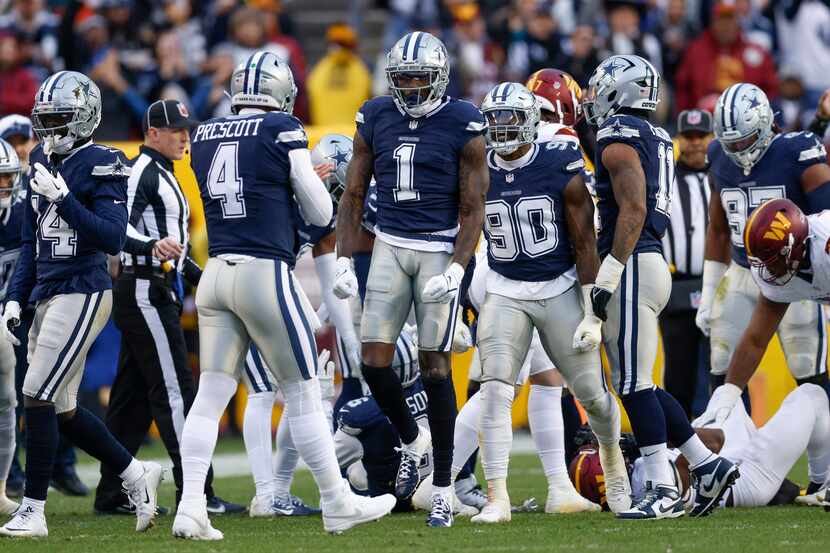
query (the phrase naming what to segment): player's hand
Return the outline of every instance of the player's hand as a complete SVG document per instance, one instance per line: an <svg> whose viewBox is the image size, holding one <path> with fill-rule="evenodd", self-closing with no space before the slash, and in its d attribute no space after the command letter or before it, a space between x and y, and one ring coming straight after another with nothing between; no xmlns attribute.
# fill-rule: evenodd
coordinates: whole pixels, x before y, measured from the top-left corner
<svg viewBox="0 0 830 553"><path fill-rule="evenodd" d="M616 259L612 254L608 254L603 261L596 276L595 282L593 287L590 291L590 301L593 314L602 321L607 320L607 306L613 294L617 287L625 269L625 265Z"/></svg>
<svg viewBox="0 0 830 553"><path fill-rule="evenodd" d="M465 324L459 312L457 319L455 331L452 344L452 351L455 353L464 353L473 347L473 341L470 328Z"/></svg>
<svg viewBox="0 0 830 553"><path fill-rule="evenodd" d="M588 352L597 350L601 342L602 334L601 336L602 320L594 314L586 314L578 326L575 332L572 345L574 349L580 352Z"/></svg>
<svg viewBox="0 0 830 553"><path fill-rule="evenodd" d="M21 309L19 303L15 301L7 301L3 311L3 324L2 329L4 338L14 345L19 346L20 342L17 337L12 333L13 329L20 325Z"/></svg>
<svg viewBox="0 0 830 553"><path fill-rule="evenodd" d="M169 236L155 242L153 249L152 255L161 261L176 260L182 255L184 248L175 238Z"/></svg>
<svg viewBox="0 0 830 553"><path fill-rule="evenodd" d="M722 428L725 421L733 409L735 405L740 399L742 392L740 388L730 383L726 383L715 389L703 414L693 421L693 427L709 427Z"/></svg>
<svg viewBox="0 0 830 553"><path fill-rule="evenodd" d="M69 192L68 187L58 171L54 176L42 163L38 162L34 165L35 170L34 177L30 180L30 185L33 191L45 197L51 202L60 202Z"/></svg>
<svg viewBox="0 0 830 553"><path fill-rule="evenodd" d="M313 167L314 171L321 180L324 181L329 177L334 170L335 166L333 163L322 163Z"/></svg>
<svg viewBox="0 0 830 553"><path fill-rule="evenodd" d="M352 267L351 259L346 257L339 257L336 262L334 278L333 291L334 295L341 299L347 299L358 294L358 285L357 278Z"/></svg>
<svg viewBox="0 0 830 553"><path fill-rule="evenodd" d="M448 303L454 300L458 292L460 283L464 276L464 269L459 263L452 263L450 267L442 274L431 277L427 282L420 296L424 302Z"/></svg>
<svg viewBox="0 0 830 553"><path fill-rule="evenodd" d="M711 301L704 302L702 298L696 314L695 319L695 324L706 337L709 337L711 328Z"/></svg>

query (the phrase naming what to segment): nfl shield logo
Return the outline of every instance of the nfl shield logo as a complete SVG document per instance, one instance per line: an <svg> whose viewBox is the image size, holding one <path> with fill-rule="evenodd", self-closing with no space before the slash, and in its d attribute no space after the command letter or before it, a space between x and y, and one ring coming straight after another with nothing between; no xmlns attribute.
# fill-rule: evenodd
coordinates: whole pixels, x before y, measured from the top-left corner
<svg viewBox="0 0 830 553"><path fill-rule="evenodd" d="M702 119L702 115L700 111L695 110L688 113L688 123L691 125L696 125L700 124Z"/></svg>
<svg viewBox="0 0 830 553"><path fill-rule="evenodd" d="M514 175L511 173L510 173L506 175L505 179L507 183L512 183L514 180Z"/></svg>
<svg viewBox="0 0 830 553"><path fill-rule="evenodd" d="M416 120L412 120L409 122L409 126L410 130L414 130L417 129L418 125L418 121Z"/></svg>
<svg viewBox="0 0 830 553"><path fill-rule="evenodd" d="M184 104L180 102L176 104L179 112L182 117L186 118L190 117L187 109Z"/></svg>

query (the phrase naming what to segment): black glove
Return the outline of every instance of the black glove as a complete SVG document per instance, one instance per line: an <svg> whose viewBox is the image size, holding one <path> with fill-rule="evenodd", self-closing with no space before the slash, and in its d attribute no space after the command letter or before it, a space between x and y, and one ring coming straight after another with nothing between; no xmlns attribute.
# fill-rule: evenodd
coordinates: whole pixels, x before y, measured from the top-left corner
<svg viewBox="0 0 830 553"><path fill-rule="evenodd" d="M192 258L188 256L183 263L182 272L184 279L194 287L198 286L199 281L202 275L202 269Z"/></svg>
<svg viewBox="0 0 830 553"><path fill-rule="evenodd" d="M607 306L612 296L612 292L600 287L595 286L591 290L591 301L593 312L600 320L605 321L607 320Z"/></svg>

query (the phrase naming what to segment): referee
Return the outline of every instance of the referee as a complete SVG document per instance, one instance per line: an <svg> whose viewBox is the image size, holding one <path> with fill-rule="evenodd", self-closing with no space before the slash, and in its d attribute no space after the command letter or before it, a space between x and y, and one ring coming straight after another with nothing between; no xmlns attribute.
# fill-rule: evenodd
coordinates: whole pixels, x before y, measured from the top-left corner
<svg viewBox="0 0 830 553"><path fill-rule="evenodd" d="M177 283L178 274L185 264L189 213L187 200L173 173L173 160L181 160L189 144L189 129L198 123L189 117L186 106L175 100L165 100L152 103L143 117L144 143L137 158L133 160L132 173L128 181L127 205L129 217L126 242L122 256L123 269L114 286L113 318L122 334L118 372L112 387L106 422L110 432L134 455L148 434L151 422L155 421L172 463L178 503L182 487L180 440L185 418L195 398L196 388L189 364L184 335L180 324L181 298ZM100 482L96 491L95 510L100 513L124 513L130 510L119 476L102 464ZM205 484L209 513L244 512L244 507L226 502L215 496L211 487L212 473Z"/></svg>
<svg viewBox="0 0 830 553"><path fill-rule="evenodd" d="M695 318L700 296L710 189L707 174L708 168L706 158L707 147L712 138L712 115L703 110L687 110L679 113L677 141L680 153L676 166L676 181L672 191L671 216L669 225L663 239L663 251L672 272L672 290L669 302L659 318L665 355L664 387L682 405L688 416L693 417L692 408L697 388L700 361L708 363L708 342L695 324Z"/></svg>

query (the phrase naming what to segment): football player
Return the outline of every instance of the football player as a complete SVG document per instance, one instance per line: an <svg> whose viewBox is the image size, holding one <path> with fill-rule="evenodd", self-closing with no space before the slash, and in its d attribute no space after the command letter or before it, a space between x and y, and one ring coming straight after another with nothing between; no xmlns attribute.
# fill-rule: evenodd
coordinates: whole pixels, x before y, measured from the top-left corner
<svg viewBox="0 0 830 553"><path fill-rule="evenodd" d="M670 211L671 188L674 183L674 158L671 138L665 130L648 123L648 115L657 108L660 76L649 61L635 55L616 55L604 60L592 74L583 106L588 123L598 127L596 158L596 187L601 226L597 243L602 261L593 286L586 295L586 313L601 319L603 340L612 370L612 381L630 418L634 434L646 463L648 491L631 509L617 514L622 519L645 519L678 517L684 514L681 498L668 469L666 441L676 443L689 461L698 486L693 516L703 516L711 511L738 475L736 465L712 453L694 433L682 408L672 396L654 385L651 376L658 345L657 317L668 301L671 285L669 269L663 257L661 240L666 228Z"/></svg>
<svg viewBox="0 0 830 553"><path fill-rule="evenodd" d="M487 193L485 234L488 240L488 260L491 269L487 276L485 301L481 308L477 337L482 366L480 435L482 463L488 483L488 503L471 522L494 523L510 521L511 513L506 483L510 446L512 440L511 413L515 382L529 350L534 328L538 331L543 346L585 408L603 450L610 501L620 512L630 505L627 475L619 445L619 408L604 386L599 351L600 329L598 324L585 331L578 283L591 284L598 266L593 220L593 204L580 172L585 165L578 144L570 140L535 144L540 114L537 98L520 83L500 83L487 94L481 107L487 121L488 163L492 185Z"/></svg>
<svg viewBox="0 0 830 553"><path fill-rule="evenodd" d="M2 535L14 537L44 537L48 535L44 507L60 433L89 454L112 467L122 479L130 502L136 507L136 531L149 529L156 514L156 492L163 475L160 464L138 462L118 443L98 417L77 404L77 394L89 348L109 318L112 305L111 278L108 272L107 255L118 255L125 241L127 221L126 200L127 160L121 151L94 144L91 137L101 118L101 96L97 85L80 72L62 71L49 76L36 93L32 115L34 129L42 143L30 153L30 187L23 216L20 257L6 295L2 331L9 343L20 343L11 331L20 324L21 308L31 301L36 304L36 313L29 335L29 366L23 385L26 425L26 485L22 505L0 531Z"/></svg>
<svg viewBox="0 0 830 553"><path fill-rule="evenodd" d="M450 372L450 355L457 319L458 289L479 237L483 221L483 199L488 184L483 133L486 125L479 110L472 104L444 96L450 75L447 51L442 42L430 34L416 31L401 38L388 53L386 73L392 94L367 101L357 114L353 156L338 214L338 264L334 291L341 297L354 296L359 289L350 257L357 248L367 189L373 174L377 184L377 224L361 328L363 351L361 373L378 404L397 429L403 444L403 454L396 480L396 495L403 500L412 495L419 481L417 465L432 441L434 454L433 507L427 524L434 527L449 527L452 523L450 476L456 403ZM400 381L390 369L396 341L413 304L418 328L419 364L428 402L429 431L419 428L406 405Z"/></svg>
<svg viewBox="0 0 830 553"><path fill-rule="evenodd" d="M22 219L25 204L19 196L23 187L21 180L22 165L15 150L6 140L0 139L0 301L4 301L10 278L20 256ZM15 354L11 343L6 340L0 340L0 515L10 515L20 506L6 497L6 481L12 462L16 445L15 408L17 404L15 386Z"/></svg>
<svg viewBox="0 0 830 553"><path fill-rule="evenodd" d="M722 384L729 365L758 300L758 287L752 279L744 241L745 222L764 201L779 198L790 199L806 213L815 213L830 206L830 170L825 149L819 137L808 132L778 134L773 127L773 112L763 91L754 84L740 83L730 87L721 95L715 108L714 127L716 138L709 146L707 154L710 165L710 182L714 188L710 199L701 300L695 322L711 339L711 368L715 385ZM811 382L825 386L828 380L826 369L826 322L820 306L810 301L796 301L790 305L778 326L779 338L791 373L798 383Z"/></svg>
<svg viewBox="0 0 830 553"><path fill-rule="evenodd" d="M330 222L333 212L330 198L311 164L306 135L300 121L291 115L297 91L291 71L282 59L271 53L259 50L234 70L231 79L231 102L233 115L203 122L193 130L191 163L198 181L206 215L210 256L196 293L200 333L202 374L196 400L185 422L181 447L184 476L183 494L172 529L174 536L192 539L222 539L222 533L212 527L207 515L203 487L207 468L216 443L219 418L233 395L250 342L255 344L285 396L285 411L294 444L310 468L320 491L324 530L340 533L358 524L381 518L391 511L395 497L362 498L354 495L340 478L331 431L325 418L316 373L316 348L309 316L314 315L292 271L296 233L294 210L298 208L306 222L322 226Z"/></svg>

